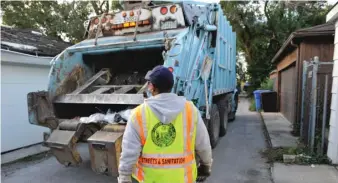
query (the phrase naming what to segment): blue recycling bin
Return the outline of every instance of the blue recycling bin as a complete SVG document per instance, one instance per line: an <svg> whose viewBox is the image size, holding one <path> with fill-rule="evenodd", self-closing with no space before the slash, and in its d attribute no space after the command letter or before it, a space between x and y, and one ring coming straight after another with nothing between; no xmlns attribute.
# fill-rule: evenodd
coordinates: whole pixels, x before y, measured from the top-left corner
<svg viewBox="0 0 338 183"><path fill-rule="evenodd" d="M252 93L254 93L255 103L256 107L256 111L260 111L258 110L262 109L261 104L261 93L268 92L270 92L270 90L256 90Z"/></svg>

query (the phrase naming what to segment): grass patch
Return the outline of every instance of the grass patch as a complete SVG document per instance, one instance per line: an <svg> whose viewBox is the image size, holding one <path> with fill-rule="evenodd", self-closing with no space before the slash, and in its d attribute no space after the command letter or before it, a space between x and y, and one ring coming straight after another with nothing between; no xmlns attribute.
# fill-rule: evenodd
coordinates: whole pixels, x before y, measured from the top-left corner
<svg viewBox="0 0 338 183"><path fill-rule="evenodd" d="M254 98L250 98L249 112L250 111L256 111L256 107L255 100Z"/></svg>
<svg viewBox="0 0 338 183"><path fill-rule="evenodd" d="M309 153L311 152L305 147L279 147L275 148L271 148L266 150L262 152L262 155L266 158L267 158L268 163L278 162L283 163L283 155L295 155L298 157L294 160L296 161L292 164L306 165L315 164L331 164L331 162L329 158L325 155L321 155L313 153Z"/></svg>

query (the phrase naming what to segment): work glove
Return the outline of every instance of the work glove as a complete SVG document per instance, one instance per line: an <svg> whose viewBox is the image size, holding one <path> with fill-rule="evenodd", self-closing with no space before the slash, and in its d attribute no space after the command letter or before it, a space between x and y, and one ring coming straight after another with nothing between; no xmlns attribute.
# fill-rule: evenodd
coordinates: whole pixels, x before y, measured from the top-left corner
<svg viewBox="0 0 338 183"><path fill-rule="evenodd" d="M208 177L210 176L211 172L211 166L206 165L202 165L202 163L198 168L198 173L197 182L204 182L207 178Z"/></svg>
<svg viewBox="0 0 338 183"><path fill-rule="evenodd" d="M131 176L121 175L118 177L118 183L132 183L132 181Z"/></svg>

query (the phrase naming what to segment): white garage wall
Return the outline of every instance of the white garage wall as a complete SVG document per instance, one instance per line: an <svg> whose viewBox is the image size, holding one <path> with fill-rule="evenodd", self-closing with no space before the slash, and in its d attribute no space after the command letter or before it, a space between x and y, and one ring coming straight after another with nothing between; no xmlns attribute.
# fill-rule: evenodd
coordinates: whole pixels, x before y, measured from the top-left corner
<svg viewBox="0 0 338 183"><path fill-rule="evenodd" d="M330 21L335 21L335 25L334 54L333 58L334 62L333 75L332 73L333 78L332 89L331 106L330 127L329 137L328 150L327 154L330 159L331 159L333 164L338 164L338 4L336 4L330 11L327 15L326 18L327 22Z"/></svg>
<svg viewBox="0 0 338 183"><path fill-rule="evenodd" d="M336 21L335 26L335 42L334 57L334 61L333 78L331 104L331 116L330 123L329 142L327 155L331 158L333 164L338 164L338 21Z"/></svg>
<svg viewBox="0 0 338 183"><path fill-rule="evenodd" d="M1 68L1 152L4 152L42 142L42 133L45 131L49 131L47 128L31 125L28 120L27 97L27 93L39 90L46 90L47 86L49 70L49 65L31 65L7 62L3 62L4 57L2 57Z"/></svg>

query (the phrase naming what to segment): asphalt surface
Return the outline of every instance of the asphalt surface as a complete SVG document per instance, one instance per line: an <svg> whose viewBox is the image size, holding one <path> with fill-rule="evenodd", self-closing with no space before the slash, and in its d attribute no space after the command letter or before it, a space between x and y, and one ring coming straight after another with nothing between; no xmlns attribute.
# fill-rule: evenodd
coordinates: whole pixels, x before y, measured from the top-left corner
<svg viewBox="0 0 338 183"><path fill-rule="evenodd" d="M261 121L260 116L256 113L248 111L248 101L241 98L238 111L236 116L236 120L228 125L227 135L220 140L218 145L213 151L213 157L214 161L212 171L212 176L205 182L212 183L271 183L269 164L265 163L265 159L260 156L260 151L266 148L266 144ZM81 155L84 161L80 167L76 168L69 167L67 168L57 163L55 157L46 157L38 160L34 160L27 162L22 162L2 167L1 174L1 181L4 183L64 183L72 182L81 183L113 183L117 182L114 178L102 175L98 175L91 171L88 151L86 144L81 144L80 149Z"/></svg>
<svg viewBox="0 0 338 183"><path fill-rule="evenodd" d="M213 159L214 159L211 176L207 182L210 183L271 183L270 166L262 156L260 152L267 147L266 139L263 132L263 123L259 114L255 112L251 112L248 110L249 106L249 101L241 97L236 116L236 120L228 125L227 133L225 137L222 138L217 146L213 151Z"/></svg>

